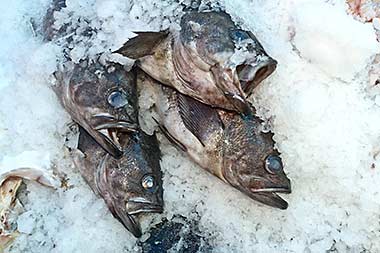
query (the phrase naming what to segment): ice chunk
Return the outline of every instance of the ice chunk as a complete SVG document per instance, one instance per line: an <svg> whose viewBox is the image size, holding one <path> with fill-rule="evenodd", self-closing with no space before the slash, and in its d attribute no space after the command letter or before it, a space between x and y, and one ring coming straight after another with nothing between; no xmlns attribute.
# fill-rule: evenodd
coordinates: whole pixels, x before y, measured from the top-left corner
<svg viewBox="0 0 380 253"><path fill-rule="evenodd" d="M30 234L32 233L35 226L35 219L33 216L31 211L21 214L18 218L17 223L17 227L18 231L22 233Z"/></svg>

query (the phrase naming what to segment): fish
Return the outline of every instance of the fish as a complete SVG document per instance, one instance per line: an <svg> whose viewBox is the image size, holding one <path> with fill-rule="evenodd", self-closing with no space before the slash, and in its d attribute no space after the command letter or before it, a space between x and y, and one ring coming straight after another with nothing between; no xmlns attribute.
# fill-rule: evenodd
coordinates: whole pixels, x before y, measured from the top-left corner
<svg viewBox="0 0 380 253"><path fill-rule="evenodd" d="M252 113L251 107L246 99L258 85L276 69L277 61L268 55L261 44L252 32L240 29L232 20L230 15L224 12L213 11L209 12L188 11L180 20L180 29L167 30L156 32L134 32L138 35L130 39L120 48L114 52L135 60L138 66L149 75L161 83L175 89L179 92L211 106L224 109L233 110L247 116Z"/></svg>
<svg viewBox="0 0 380 253"><path fill-rule="evenodd" d="M138 237L142 235L138 220L139 213L161 213L163 209L163 200L162 175L159 161L161 156L158 142L155 135L148 135L140 128L138 120L136 76L134 71L126 71L122 65L114 63L108 63L106 67L96 61L83 61L57 73L58 79L57 85L54 89L59 97L65 109L78 124L81 130L78 143L78 150L84 154L83 162L76 158L76 164L82 176L94 191L104 199L110 211L134 236Z"/></svg>
<svg viewBox="0 0 380 253"><path fill-rule="evenodd" d="M54 73L57 80L53 89L66 111L69 113L73 120L83 127L108 153L117 158L123 156L123 150L119 139L130 133L140 131L137 116L137 96L135 75L130 71L126 71L122 65L114 63L108 63L104 66L97 61L83 60L77 64L68 62L61 66L61 69Z"/></svg>
<svg viewBox="0 0 380 253"><path fill-rule="evenodd" d="M66 110L81 128L78 144L78 150L85 155L82 159L75 158L77 167L83 177L95 193L99 194L105 201L112 214L136 237L140 237L142 233L138 219L140 213L161 213L163 209L163 198L162 175L159 161L161 156L158 142L155 135L148 135L140 128L138 118L136 80L135 71L126 71L122 65L114 63L108 63L106 67L95 61L84 61L78 64L66 64L65 70L56 73L58 81L54 89Z"/></svg>
<svg viewBox="0 0 380 253"><path fill-rule="evenodd" d="M90 59L84 59L77 63L72 62L70 58L66 57L65 62L58 66L58 70L54 72L55 82L52 88L63 107L78 125L79 129L78 147L73 152L74 162L80 173L95 194L103 198L110 211L124 226L129 231L136 237L140 237L142 233L138 218L144 213L162 213L164 204L163 197L162 174L160 164L161 155L158 142L155 133L148 135L140 127L138 116L138 105L136 79L135 71L127 69L121 64L100 60L101 56ZM57 30L49 29L55 12L65 7L65 1L59 0L54 0L44 20L45 41L50 41L59 38L66 33L65 28Z"/></svg>
<svg viewBox="0 0 380 253"><path fill-rule="evenodd" d="M82 176L93 191L104 199L113 216L119 220L124 226L129 231L136 237L141 237L142 233L139 222L139 218L142 214L149 213L162 213L164 204L163 198L162 175L159 162L160 158L160 152L157 139L155 135L149 135L141 131L132 134L123 145L124 147L124 155L119 159L114 158L103 149L90 134L86 132L84 128L79 127L79 132L78 149L74 157L74 162L79 169Z"/></svg>
<svg viewBox="0 0 380 253"><path fill-rule="evenodd" d="M100 54L97 59L84 59L77 63L72 62L70 58L66 57L65 62L58 66L58 70L53 73L56 81L52 87L61 104L70 115L74 121L83 127L108 153L117 158L123 156L123 151L119 139L128 133L140 131L137 116L137 96L135 76L132 71L128 71L121 65L110 62L100 63ZM54 20L54 13L66 7L66 0L53 0L45 16L42 26L43 36L45 41L51 41L54 39L58 39L66 34L68 27L63 27L57 30L53 28Z"/></svg>
<svg viewBox="0 0 380 253"><path fill-rule="evenodd" d="M155 96L155 110L159 116L155 120L166 137L180 150L187 154L196 164L246 195L252 199L269 206L285 210L289 205L278 193L291 194L291 183L284 170L284 166L279 153L275 148L272 132L265 133L262 129L262 120L256 116L242 116L236 112L214 108L182 94L169 87L160 84L141 71L138 75L137 81L139 87L153 87Z"/></svg>

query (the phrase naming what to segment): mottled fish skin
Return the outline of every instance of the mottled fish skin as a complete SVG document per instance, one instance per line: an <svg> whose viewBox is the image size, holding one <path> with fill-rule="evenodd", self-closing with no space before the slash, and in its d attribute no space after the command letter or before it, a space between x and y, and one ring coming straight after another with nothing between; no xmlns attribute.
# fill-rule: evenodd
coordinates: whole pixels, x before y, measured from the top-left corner
<svg viewBox="0 0 380 253"><path fill-rule="evenodd" d="M120 157L123 153L120 135L124 135L129 133L139 131L137 116L137 105L136 82L134 72L128 72L119 64L109 63L106 67L97 62L82 61L78 64L67 62L61 71L56 72L57 83L53 88L60 100L63 106L73 119L79 124L109 153L115 157Z"/></svg>
<svg viewBox="0 0 380 253"><path fill-rule="evenodd" d="M152 86L155 90L155 104L157 112L160 118L156 119L159 123L161 129L171 142L186 153L200 166L253 199L270 206L285 210L289 204L275 193L291 193L291 184L284 171L282 161L274 147L275 143L272 138L273 134L262 132L262 121L255 116L243 117L235 112L212 108L189 97L182 95L171 88L159 85L152 79L143 73L139 73L137 78L139 86L146 87Z"/></svg>
<svg viewBox="0 0 380 253"><path fill-rule="evenodd" d="M135 71L127 72L120 64L109 64L107 69L98 63L83 63L75 64L71 71L63 71L62 74L70 73L70 79L63 78L64 82L59 82L55 92L61 97L63 106L81 127L78 149L85 154L84 160L76 159L76 163L81 173L93 190L102 196L113 215L132 233L137 237L142 235L137 216L141 213L156 212L163 212L163 201L162 176L159 163L160 157L160 152L155 135L151 136L144 133L138 125L136 84ZM119 95L114 97L115 92Z"/></svg>
<svg viewBox="0 0 380 253"><path fill-rule="evenodd" d="M102 64L97 60L81 60L78 64L72 62L68 57L65 63L63 63L55 73L56 83L53 88L62 105L72 118L76 122L82 126L108 153L115 157L121 157L123 153L120 137L126 133L138 131L137 112L137 101L135 73L126 71L122 65L108 62ZM65 0L53 0L44 19L42 30L44 38L47 41L58 39L66 34L67 26L58 30L53 29L54 19L54 12L59 11L66 6Z"/></svg>
<svg viewBox="0 0 380 253"><path fill-rule="evenodd" d="M138 219L140 214L147 213L159 213L163 211L163 199L162 176L159 163L160 157L160 152L155 135L150 136L141 131L132 134L124 145L124 154L121 159L116 159L105 152L91 136L82 128L80 129L78 148L82 153L77 154L75 158L75 162L85 180L89 184L93 191L103 197L109 209L116 218L136 237L140 237L142 234Z"/></svg>
<svg viewBox="0 0 380 253"><path fill-rule="evenodd" d="M160 168L160 152L157 140L155 135L147 135L140 129L138 119L138 109L135 71L126 71L123 66L119 64L106 62L102 64L97 60L83 60L77 64L67 60L55 73L56 83L53 88L61 103L72 119L78 123L80 127L78 150L74 151L74 160L83 177L93 190L103 198L113 215L134 235L138 238L142 234L138 219L140 214L152 212L162 212L163 206L162 174ZM48 29L54 12L65 6L65 2L61 0L54 0L45 18L43 30L45 40L52 40L63 35L65 30Z"/></svg>
<svg viewBox="0 0 380 253"><path fill-rule="evenodd" d="M229 15L223 12L189 12L182 17L180 25L181 31L144 32L138 33L136 37L129 40L116 52L134 59L138 59L137 63L142 70L155 79L164 84L174 88L181 93L212 106L236 111L248 116L252 113L251 108L246 98L258 84L275 70L277 62L267 54L260 43L252 33L239 29L234 23Z"/></svg>

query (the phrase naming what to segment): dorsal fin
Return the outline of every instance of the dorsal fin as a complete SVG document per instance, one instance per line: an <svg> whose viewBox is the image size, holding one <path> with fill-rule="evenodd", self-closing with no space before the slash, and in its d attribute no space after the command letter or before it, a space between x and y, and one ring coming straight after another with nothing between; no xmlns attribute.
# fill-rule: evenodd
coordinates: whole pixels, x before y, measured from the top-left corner
<svg viewBox="0 0 380 253"><path fill-rule="evenodd" d="M177 101L179 108L179 113L187 129L194 134L197 138L202 144L204 146L209 134L212 132L223 128L223 124L217 112L217 110L194 99L183 95L177 92Z"/></svg>
<svg viewBox="0 0 380 253"><path fill-rule="evenodd" d="M113 53L118 53L129 58L134 59L138 59L144 56L154 54L154 48L164 39L169 35L169 29L163 31L157 32L133 32L137 34L137 36L130 39L119 49Z"/></svg>

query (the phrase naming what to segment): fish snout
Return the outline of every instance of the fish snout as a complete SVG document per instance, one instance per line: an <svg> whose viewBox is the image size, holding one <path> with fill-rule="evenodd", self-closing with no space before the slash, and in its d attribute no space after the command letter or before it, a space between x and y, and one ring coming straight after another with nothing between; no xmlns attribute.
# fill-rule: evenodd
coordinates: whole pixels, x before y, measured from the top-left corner
<svg viewBox="0 0 380 253"><path fill-rule="evenodd" d="M286 177L276 177L272 178L262 177L256 177L251 180L250 185L250 190L255 193L260 192L273 192L290 194L291 192L291 184L290 180Z"/></svg>
<svg viewBox="0 0 380 253"><path fill-rule="evenodd" d="M291 192L291 184L290 179L286 178L282 180L271 180L264 178L260 178L255 182L251 182L250 194L249 195L251 198L266 205L281 209L287 209L288 203L282 198L277 194L281 193L290 194Z"/></svg>

